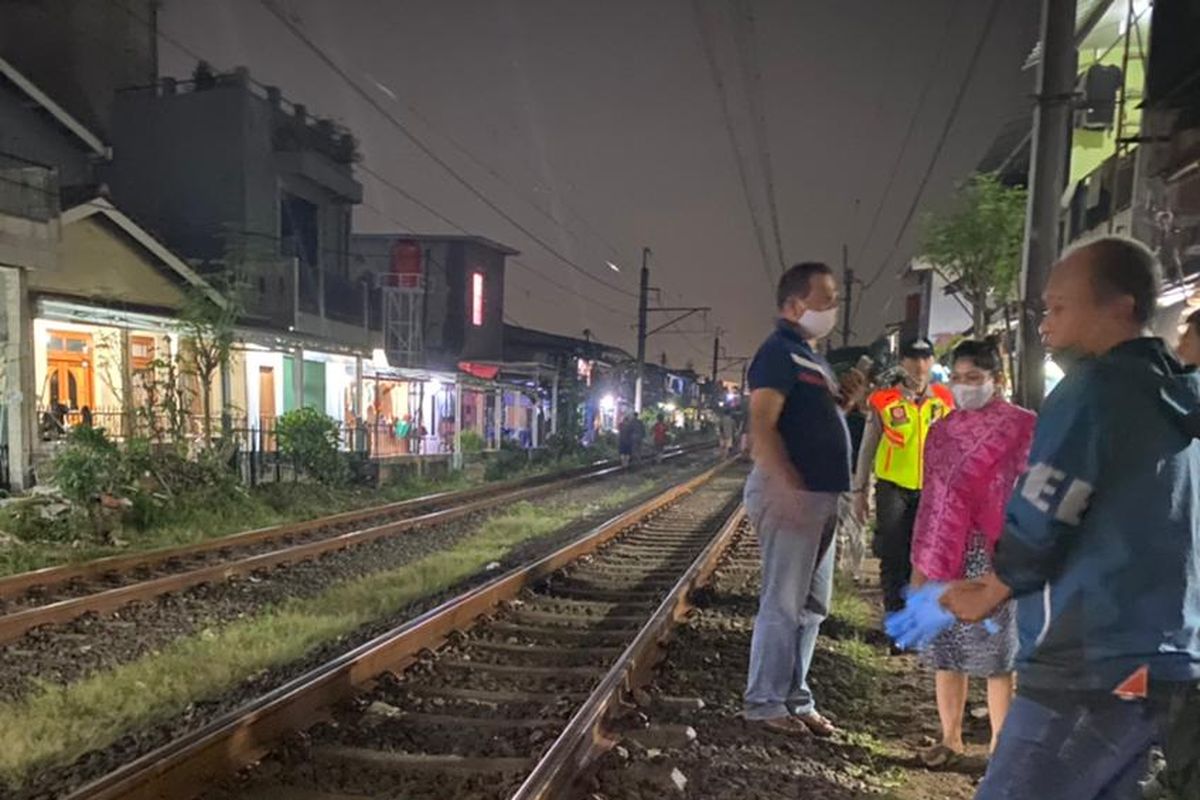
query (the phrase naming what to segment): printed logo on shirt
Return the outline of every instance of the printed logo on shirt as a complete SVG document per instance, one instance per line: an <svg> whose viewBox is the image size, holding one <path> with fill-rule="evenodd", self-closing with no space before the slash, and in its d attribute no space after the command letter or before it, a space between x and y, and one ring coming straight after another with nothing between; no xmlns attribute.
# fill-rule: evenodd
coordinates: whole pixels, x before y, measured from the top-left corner
<svg viewBox="0 0 1200 800"><path fill-rule="evenodd" d="M1064 472L1043 462L1030 467L1021 489L1021 496L1041 512L1052 515L1059 521L1072 526L1079 524L1088 505L1094 490L1091 484L1083 480L1071 478Z"/></svg>
<svg viewBox="0 0 1200 800"><path fill-rule="evenodd" d="M790 353L791 359L799 368L796 374L797 380L811 385L825 387L832 393L837 394L837 384L826 370L818 363L795 353Z"/></svg>

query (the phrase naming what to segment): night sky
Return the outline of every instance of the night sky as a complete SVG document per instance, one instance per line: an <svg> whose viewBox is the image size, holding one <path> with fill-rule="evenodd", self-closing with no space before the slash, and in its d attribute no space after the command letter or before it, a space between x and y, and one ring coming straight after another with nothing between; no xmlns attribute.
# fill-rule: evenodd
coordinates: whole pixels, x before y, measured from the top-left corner
<svg viewBox="0 0 1200 800"><path fill-rule="evenodd" d="M278 7L359 84L508 216L604 285L580 274L479 200L401 134L259 3L252 0L165 0L160 17L162 73L185 77L194 63L181 44L223 69L246 64L256 79L282 87L285 96L350 127L360 140L366 166L464 228L523 251L507 272L506 317L513 323L574 335L584 331L632 351L641 248L652 248L652 285L663 288L663 305L713 306L708 318L679 326L691 334L655 336L648 354L708 371L714 327L722 327L728 355L748 354L770 327L779 264L764 166L769 161L784 262L818 259L840 266L842 242L848 243L851 264L865 280L881 273L855 317L855 340L867 342L904 313L895 278L914 247L917 218L895 243L964 78L994 0L425 0L278 0ZM995 0L1001 4L945 146L938 158L916 214L945 204L955 182L969 174L1005 121L1030 109L1034 73L1021 67L1037 36L1037 0ZM354 212L358 232L457 232L449 224L361 171L367 200ZM732 125L762 236L760 248L729 136Z"/></svg>

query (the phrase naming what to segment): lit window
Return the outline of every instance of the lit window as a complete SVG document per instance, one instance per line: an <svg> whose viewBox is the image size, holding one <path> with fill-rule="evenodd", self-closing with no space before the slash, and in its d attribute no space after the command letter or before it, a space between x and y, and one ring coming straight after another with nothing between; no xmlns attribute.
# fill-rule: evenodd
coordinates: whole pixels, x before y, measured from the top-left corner
<svg viewBox="0 0 1200 800"><path fill-rule="evenodd" d="M480 272L472 272L471 293L471 307L472 325L481 327L484 323L484 274Z"/></svg>

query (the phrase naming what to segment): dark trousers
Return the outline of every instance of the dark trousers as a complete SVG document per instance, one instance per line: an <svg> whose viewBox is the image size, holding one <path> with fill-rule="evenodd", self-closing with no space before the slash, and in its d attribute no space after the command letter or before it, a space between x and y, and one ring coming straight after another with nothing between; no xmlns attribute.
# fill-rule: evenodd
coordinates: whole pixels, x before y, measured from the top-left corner
<svg viewBox="0 0 1200 800"><path fill-rule="evenodd" d="M1073 800L1125 800L1144 796L1137 785L1147 774L1147 754L1154 744L1163 746L1167 768L1154 779L1159 793L1145 794L1167 800L1189 800L1200 796L1200 761L1196 758L1200 743L1200 692L1195 684L1153 684L1148 699L1127 702L1107 694L1039 693L1038 698L1017 695L975 800L1029 800L1033 798L1069 798Z"/></svg>
<svg viewBox="0 0 1200 800"><path fill-rule="evenodd" d="M876 529L873 541L875 555L881 560L881 583L885 612L901 611L905 607L904 590L911 578L911 546L913 531L920 495L920 491L907 489L887 481L878 480L876 487Z"/></svg>

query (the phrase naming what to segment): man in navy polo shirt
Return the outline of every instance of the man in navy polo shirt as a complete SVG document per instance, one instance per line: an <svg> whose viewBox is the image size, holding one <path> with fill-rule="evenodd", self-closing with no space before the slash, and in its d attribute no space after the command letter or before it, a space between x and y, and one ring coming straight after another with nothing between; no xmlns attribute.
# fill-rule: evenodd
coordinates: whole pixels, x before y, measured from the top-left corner
<svg viewBox="0 0 1200 800"><path fill-rule="evenodd" d="M843 410L858 400L866 386L865 377L853 370L839 384L827 362L814 349L812 343L828 335L835 326L838 310L838 286L830 266L806 261L789 268L780 279L777 292L778 318L776 330L762 344L749 367L751 447L754 467L745 487L745 505L759 541L762 558L762 581L759 609L753 633L744 717L782 732L803 735L830 736L835 727L818 711L806 680L820 625L827 615L832 594L837 498L850 487L850 443Z"/></svg>

